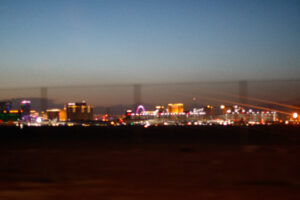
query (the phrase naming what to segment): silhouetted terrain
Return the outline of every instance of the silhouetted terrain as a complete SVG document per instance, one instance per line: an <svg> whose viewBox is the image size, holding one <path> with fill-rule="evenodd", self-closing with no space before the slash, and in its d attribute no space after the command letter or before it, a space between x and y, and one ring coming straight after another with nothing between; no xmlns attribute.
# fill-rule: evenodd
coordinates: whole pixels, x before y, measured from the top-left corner
<svg viewBox="0 0 300 200"><path fill-rule="evenodd" d="M150 127L146 129L141 127L46 127L18 129L14 127L0 127L0 199L140 199L266 199L300 199L300 159L300 127L284 126L223 127L213 126L211 127Z"/></svg>

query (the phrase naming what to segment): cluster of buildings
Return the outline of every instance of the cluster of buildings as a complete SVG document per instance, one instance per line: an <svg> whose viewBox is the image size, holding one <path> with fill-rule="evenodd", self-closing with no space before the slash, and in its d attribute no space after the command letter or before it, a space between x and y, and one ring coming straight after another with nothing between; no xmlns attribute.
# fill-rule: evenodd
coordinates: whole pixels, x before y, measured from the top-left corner
<svg viewBox="0 0 300 200"><path fill-rule="evenodd" d="M92 121L94 118L93 111L93 107L89 105L84 101L80 102L72 103L66 103L63 109L49 109L45 111L47 112L42 112L42 116L45 121L55 121L66 122L64 121L79 122Z"/></svg>
<svg viewBox="0 0 300 200"><path fill-rule="evenodd" d="M46 125L99 125L100 122L103 125L142 125L146 126L155 125L246 125L288 123L299 124L299 117L297 113L293 113L293 115L284 118L274 111L254 110L237 105L222 105L215 107L211 105L202 106L186 111L183 103L171 103L166 106L156 106L154 110L146 110L143 105L138 105L135 111L127 110L125 114L118 116L99 115L94 114L92 106L87 104L85 101L65 104L63 109L48 109L40 113L37 112L31 109L31 102L27 100L21 101L18 109L12 109L12 102L0 102L0 125L7 124L14 124L39 125L37 126Z"/></svg>
<svg viewBox="0 0 300 200"><path fill-rule="evenodd" d="M222 105L216 108L211 105L195 108L189 111L185 111L183 103L178 103L174 104L168 104L166 109L162 106L157 106L155 110L151 111L145 111L145 109L141 109L134 112L128 110L126 114L127 119L133 121L146 121L150 122L154 124L165 124L188 125L203 125L207 124L212 125L212 124L225 125L239 125L252 124L250 125L259 124L270 124L279 123L280 121L278 113L274 111L255 111L251 109L247 109L239 105L229 106Z"/></svg>
<svg viewBox="0 0 300 200"><path fill-rule="evenodd" d="M34 110L31 109L31 102L27 100L22 100L18 109L12 109L12 102L0 102L0 123L10 124L13 123L19 124L20 123L25 123L34 125L43 123L45 124L49 123L64 122L84 122L93 121L94 117L93 111L93 107L89 105L84 101L75 103L69 103L65 104L63 109L48 109L40 114Z"/></svg>
<svg viewBox="0 0 300 200"><path fill-rule="evenodd" d="M34 110L31 110L31 102L26 100L22 100L20 104L20 108L18 109L13 109L12 107L12 103L10 102L0 102L0 122L7 122L20 121L27 122L31 120L31 116L33 116L37 114Z"/></svg>

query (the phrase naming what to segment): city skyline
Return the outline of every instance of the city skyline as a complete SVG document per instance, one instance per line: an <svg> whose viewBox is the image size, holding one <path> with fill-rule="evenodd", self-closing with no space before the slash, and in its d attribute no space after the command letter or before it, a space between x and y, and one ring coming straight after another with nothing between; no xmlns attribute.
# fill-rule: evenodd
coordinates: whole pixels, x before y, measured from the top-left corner
<svg viewBox="0 0 300 200"><path fill-rule="evenodd" d="M244 200L263 199L299 199L300 109L300 0L0 0L0 141L1 151L0 174L0 199L152 199L192 200L197 199L240 199Z"/></svg>
<svg viewBox="0 0 300 200"><path fill-rule="evenodd" d="M256 106L244 103L238 104L224 100L222 105L217 106L207 105L203 106L194 104L193 106L186 106L182 103L169 103L165 105L152 106L149 110L143 105L136 105L131 108L126 106L122 113L116 114L112 113L108 110L104 113L97 113L94 106L90 105L87 101L65 103L63 108L48 108L39 112L33 109L31 101L27 100L22 100L17 109L13 108L12 102L0 102L0 125L14 125L19 126L22 130L24 125L29 126L93 126L130 126L134 125L147 127L152 126L174 126L222 125L276 125L280 124L291 125L299 125L299 116L297 112L300 108L299 106L293 106L285 104L279 104L276 102L267 102L291 110L285 111L263 106Z"/></svg>

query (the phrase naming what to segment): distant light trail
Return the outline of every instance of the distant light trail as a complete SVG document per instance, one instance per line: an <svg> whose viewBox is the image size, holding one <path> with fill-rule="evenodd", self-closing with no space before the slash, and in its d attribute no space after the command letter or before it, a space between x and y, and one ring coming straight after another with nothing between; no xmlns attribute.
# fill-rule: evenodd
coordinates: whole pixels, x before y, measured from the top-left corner
<svg viewBox="0 0 300 200"><path fill-rule="evenodd" d="M265 107L261 106L257 106L249 104L246 104L238 102L228 100L217 98L205 97L201 97L208 100L211 100L219 102L234 104L245 106L253 108L260 109L264 110L273 111L284 114L289 115L291 115L291 113L285 112L280 110L272 109Z"/></svg>
<svg viewBox="0 0 300 200"><path fill-rule="evenodd" d="M236 95L228 93L223 92L220 94L223 94L227 96L236 97L240 98L247 99L259 102L267 103L280 106L293 109L300 109L300 107L296 106L294 106L287 104L280 103L273 101L262 99L252 97L244 96Z"/></svg>

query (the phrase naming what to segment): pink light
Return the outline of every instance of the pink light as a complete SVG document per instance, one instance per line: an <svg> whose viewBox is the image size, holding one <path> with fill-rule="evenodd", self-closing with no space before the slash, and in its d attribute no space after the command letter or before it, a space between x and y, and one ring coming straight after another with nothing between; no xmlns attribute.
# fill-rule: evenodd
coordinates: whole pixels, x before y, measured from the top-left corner
<svg viewBox="0 0 300 200"><path fill-rule="evenodd" d="M139 110L142 110L144 113L146 111L143 105L139 105L136 110L136 114L140 113L139 112Z"/></svg>
<svg viewBox="0 0 300 200"><path fill-rule="evenodd" d="M31 103L31 102L27 100L23 100L22 102L21 100L21 104L27 104Z"/></svg>

